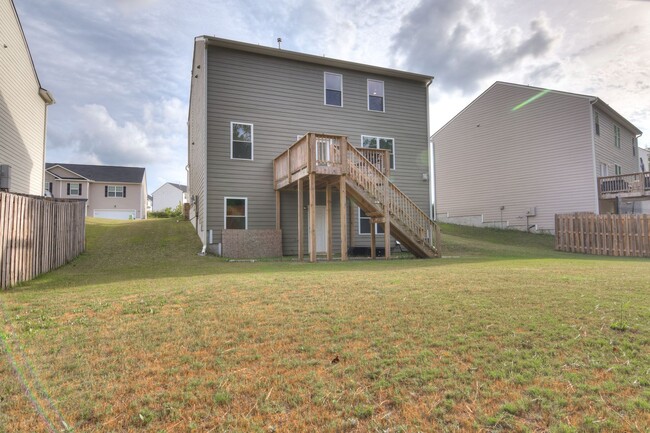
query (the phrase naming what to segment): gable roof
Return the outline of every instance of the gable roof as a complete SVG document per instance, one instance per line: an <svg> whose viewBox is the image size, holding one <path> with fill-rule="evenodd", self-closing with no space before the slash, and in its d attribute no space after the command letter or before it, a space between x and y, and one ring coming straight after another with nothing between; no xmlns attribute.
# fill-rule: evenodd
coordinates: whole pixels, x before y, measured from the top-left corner
<svg viewBox="0 0 650 433"><path fill-rule="evenodd" d="M145 168L139 167L110 166L98 165L69 164L65 163L46 163L46 170L56 167L61 167L71 172L75 177L70 177L70 179L85 179L97 182L111 182L140 183L144 180Z"/></svg>
<svg viewBox="0 0 650 433"><path fill-rule="evenodd" d="M204 35L195 38L195 41L204 40L207 46L214 46L288 59L304 62L360 71L375 74L418 81L428 84L432 81L434 77L410 72L340 60L326 57L307 54L298 52L252 44Z"/></svg>
<svg viewBox="0 0 650 433"><path fill-rule="evenodd" d="M185 185L175 183L167 182L171 185L175 187L183 192L187 192L187 186Z"/></svg>
<svg viewBox="0 0 650 433"><path fill-rule="evenodd" d="M642 135L642 131L608 105L601 99L595 96L567 92L513 83L498 81L496 81L469 104L431 136L434 137L455 119L482 97L494 88L498 86L506 86L530 89L541 92L545 92L580 98L588 99L591 104L603 112L607 114L617 122L633 133L638 136Z"/></svg>
<svg viewBox="0 0 650 433"><path fill-rule="evenodd" d="M28 54L34 76L39 87L39 95L47 105L51 105L56 102L52 94L41 86L40 82L33 60L29 46L26 39L20 18L14 4L14 0L10 0L9 2L12 9L21 34L22 39Z"/></svg>

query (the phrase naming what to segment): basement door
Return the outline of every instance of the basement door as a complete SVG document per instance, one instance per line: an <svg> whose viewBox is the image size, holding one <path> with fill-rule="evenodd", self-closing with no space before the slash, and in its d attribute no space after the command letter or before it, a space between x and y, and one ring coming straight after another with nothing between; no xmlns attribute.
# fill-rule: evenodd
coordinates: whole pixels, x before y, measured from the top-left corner
<svg viewBox="0 0 650 433"><path fill-rule="evenodd" d="M326 253L327 245L327 235L326 212L326 206L316 206L316 249L318 253ZM308 233L309 243L309 247L311 247L311 239Z"/></svg>

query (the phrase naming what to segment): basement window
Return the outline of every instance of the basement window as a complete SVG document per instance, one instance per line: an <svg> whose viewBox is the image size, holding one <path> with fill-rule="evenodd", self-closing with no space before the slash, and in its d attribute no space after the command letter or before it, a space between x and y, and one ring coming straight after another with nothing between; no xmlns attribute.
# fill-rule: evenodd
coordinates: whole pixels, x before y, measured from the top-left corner
<svg viewBox="0 0 650 433"><path fill-rule="evenodd" d="M359 229L358 231L360 235L367 235L371 234L371 219L365 213L361 208L358 208L358 225ZM376 234L384 234L384 228L378 224L376 224Z"/></svg>
<svg viewBox="0 0 650 433"><path fill-rule="evenodd" d="M224 225L225 229L247 229L247 198L237 197L225 197L225 204L224 215L225 221Z"/></svg>
<svg viewBox="0 0 650 433"><path fill-rule="evenodd" d="M324 72L324 85L325 89L324 91L325 105L336 106L343 107L342 92L342 75L328 72Z"/></svg>

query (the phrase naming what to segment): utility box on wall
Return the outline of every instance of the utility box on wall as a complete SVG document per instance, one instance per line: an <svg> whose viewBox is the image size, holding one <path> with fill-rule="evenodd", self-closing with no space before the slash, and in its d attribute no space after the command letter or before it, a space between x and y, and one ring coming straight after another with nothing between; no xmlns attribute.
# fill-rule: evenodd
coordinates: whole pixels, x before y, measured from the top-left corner
<svg viewBox="0 0 650 433"><path fill-rule="evenodd" d="M4 164L0 164L0 190L10 191L9 190L11 186L11 166L9 165Z"/></svg>

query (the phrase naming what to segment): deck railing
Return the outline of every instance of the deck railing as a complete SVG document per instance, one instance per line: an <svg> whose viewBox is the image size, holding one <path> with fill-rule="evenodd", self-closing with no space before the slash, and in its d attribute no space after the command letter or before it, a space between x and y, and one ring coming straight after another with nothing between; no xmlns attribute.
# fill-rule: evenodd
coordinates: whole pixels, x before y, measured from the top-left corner
<svg viewBox="0 0 650 433"><path fill-rule="evenodd" d="M610 176L598 177L598 187L600 198L611 198L617 196L626 196L624 197L650 195L650 172L639 172L630 174Z"/></svg>
<svg viewBox="0 0 650 433"><path fill-rule="evenodd" d="M311 172L319 174L332 174L337 175L344 174L346 165L345 160L346 153L342 150L349 146L346 137L326 134L309 133L304 135L274 160L274 186L276 190L280 189L305 176ZM388 151L384 149L370 149L364 148L359 150L363 155L367 159L383 173L388 176L390 169L390 156Z"/></svg>

